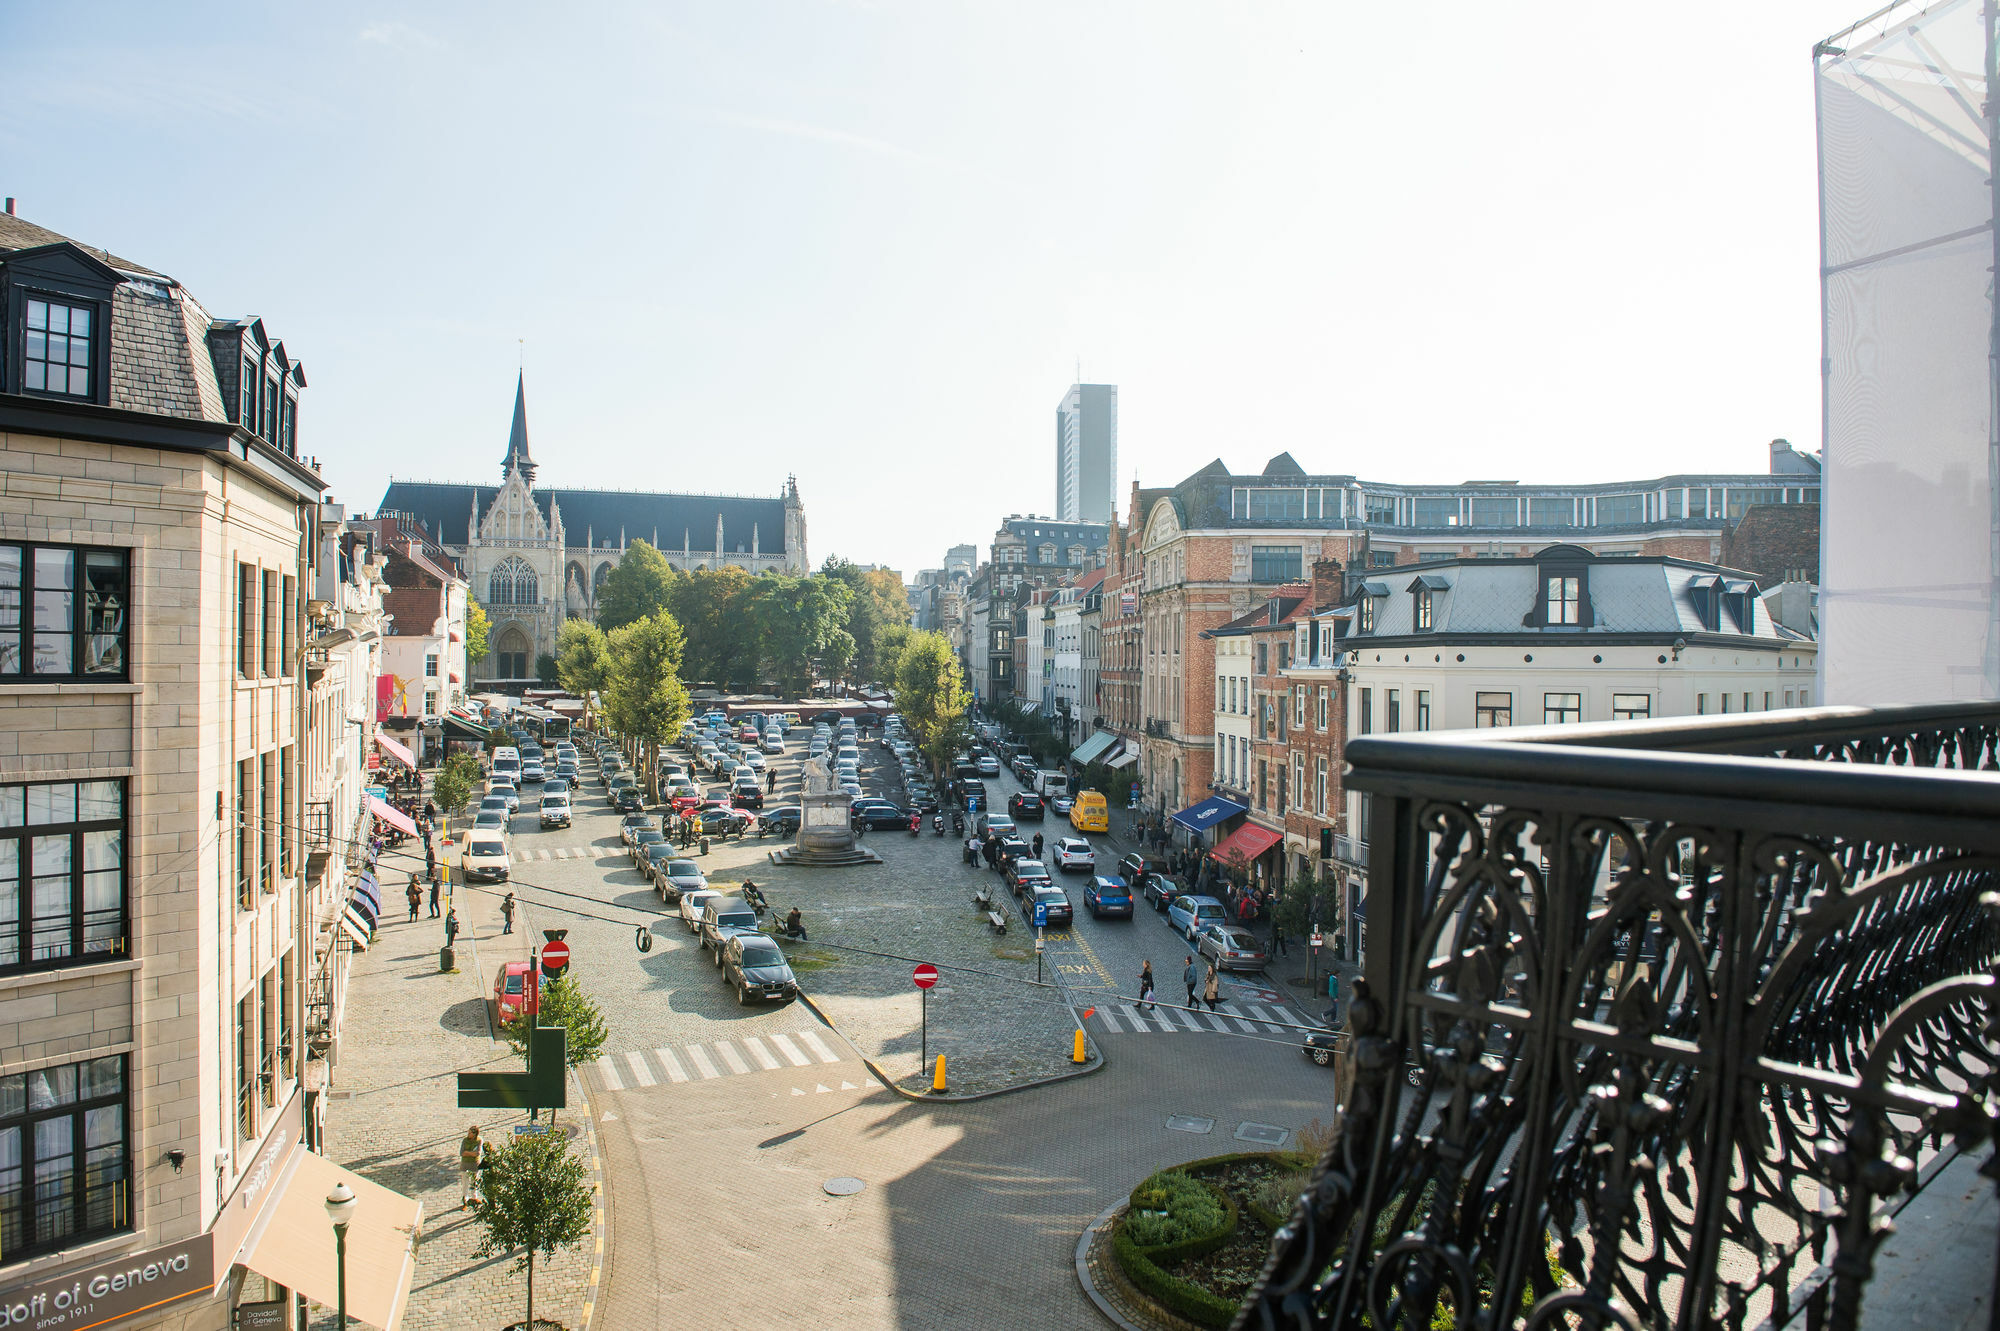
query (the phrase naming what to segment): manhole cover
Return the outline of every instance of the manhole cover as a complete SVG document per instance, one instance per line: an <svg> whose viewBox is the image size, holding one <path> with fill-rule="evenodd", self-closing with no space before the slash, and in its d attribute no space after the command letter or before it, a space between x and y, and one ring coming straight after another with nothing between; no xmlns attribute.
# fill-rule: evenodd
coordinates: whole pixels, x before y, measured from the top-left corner
<svg viewBox="0 0 2000 1331"><path fill-rule="evenodd" d="M1289 1135L1288 1130L1282 1127L1248 1122L1240 1124L1235 1134L1236 1139L1265 1145L1275 1146L1282 1145Z"/></svg>
<svg viewBox="0 0 2000 1331"><path fill-rule="evenodd" d="M841 1197L854 1195L862 1191L865 1186L862 1180L851 1177L838 1177L827 1180L822 1186L825 1192L831 1196Z"/></svg>
<svg viewBox="0 0 2000 1331"><path fill-rule="evenodd" d="M1181 1115L1174 1115L1166 1119L1166 1127L1170 1130L1199 1134L1207 1134L1213 1130L1214 1120L1209 1118Z"/></svg>

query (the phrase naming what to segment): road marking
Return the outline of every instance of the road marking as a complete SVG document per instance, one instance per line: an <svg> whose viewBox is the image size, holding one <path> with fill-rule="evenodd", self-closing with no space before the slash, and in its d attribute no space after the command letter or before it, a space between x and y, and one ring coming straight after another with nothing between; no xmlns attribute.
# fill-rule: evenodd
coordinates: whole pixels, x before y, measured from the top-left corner
<svg viewBox="0 0 2000 1331"><path fill-rule="evenodd" d="M700 1045L690 1045L685 1047L689 1057L704 1079L711 1079L723 1075L715 1068Z"/></svg>
<svg viewBox="0 0 2000 1331"><path fill-rule="evenodd" d="M799 1088L793 1087L791 1090L791 1094L797 1096L801 1096L805 1094L805 1092Z"/></svg>
<svg viewBox="0 0 2000 1331"><path fill-rule="evenodd" d="M1117 1033L1122 1032L1122 1028L1117 1021L1108 1007L1099 1010L1096 1014L1106 1029L1111 1032ZM1130 1010L1126 1009L1128 1017L1131 1016Z"/></svg>
<svg viewBox="0 0 2000 1331"><path fill-rule="evenodd" d="M748 1072L749 1068L732 1044L726 1040L718 1040L714 1042L716 1050L734 1073L743 1074Z"/></svg>
<svg viewBox="0 0 2000 1331"><path fill-rule="evenodd" d="M831 1093L831 1089L822 1083L816 1084L815 1093Z"/></svg>
<svg viewBox="0 0 2000 1331"><path fill-rule="evenodd" d="M1229 1028L1225 1020L1212 1010L1201 1015L1215 1031L1227 1033Z"/></svg>
<svg viewBox="0 0 2000 1331"><path fill-rule="evenodd" d="M1244 1011L1253 1018L1268 1023L1274 1020L1268 1011L1258 1005L1244 1004Z"/></svg>
<svg viewBox="0 0 2000 1331"><path fill-rule="evenodd" d="M606 1054L599 1057L598 1064L609 1090L614 1091L620 1091L624 1089L622 1081L618 1075L611 1055Z"/></svg>
<svg viewBox="0 0 2000 1331"><path fill-rule="evenodd" d="M1185 1029L1198 1031L1203 1028L1194 1020L1194 1014L1190 1009L1180 1008L1176 1009L1169 1009L1169 1015L1175 1018Z"/></svg>
<svg viewBox="0 0 2000 1331"><path fill-rule="evenodd" d="M811 1060L795 1046L790 1041L785 1034L774 1034L768 1037L794 1066L806 1066Z"/></svg>
<svg viewBox="0 0 2000 1331"><path fill-rule="evenodd" d="M847 1081L843 1080L840 1089L845 1090L858 1090L863 1088Z"/></svg>
<svg viewBox="0 0 2000 1331"><path fill-rule="evenodd" d="M840 1056L829 1049L817 1033L810 1031L802 1031L798 1033L801 1040L806 1043L823 1062L831 1063L840 1061Z"/></svg>
<svg viewBox="0 0 2000 1331"><path fill-rule="evenodd" d="M772 1057L758 1038L753 1036L742 1037L744 1044L765 1070L778 1070L780 1066L776 1059Z"/></svg>
<svg viewBox="0 0 2000 1331"><path fill-rule="evenodd" d="M643 1053L638 1050L627 1053L626 1058L637 1084L642 1087L650 1087L657 1084L655 1078L646 1064Z"/></svg>
<svg viewBox="0 0 2000 1331"><path fill-rule="evenodd" d="M664 1046L653 1051L672 1081L676 1083L684 1083L690 1079L672 1053Z"/></svg>
<svg viewBox="0 0 2000 1331"><path fill-rule="evenodd" d="M1255 1033L1257 1029L1256 1024L1242 1017L1235 1018L1238 1026L1245 1032Z"/></svg>

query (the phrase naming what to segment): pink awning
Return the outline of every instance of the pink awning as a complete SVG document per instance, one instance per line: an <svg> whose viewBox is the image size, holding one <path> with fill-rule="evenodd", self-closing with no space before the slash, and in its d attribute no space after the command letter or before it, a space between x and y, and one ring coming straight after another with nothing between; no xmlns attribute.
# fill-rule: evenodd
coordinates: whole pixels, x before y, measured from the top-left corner
<svg viewBox="0 0 2000 1331"><path fill-rule="evenodd" d="M378 731L375 736L377 746L409 768L415 770L418 765L412 752L399 742Z"/></svg>
<svg viewBox="0 0 2000 1331"><path fill-rule="evenodd" d="M376 818L385 821L410 835L420 835L419 829L413 821L401 812L378 797L369 796L369 808Z"/></svg>
<svg viewBox="0 0 2000 1331"><path fill-rule="evenodd" d="M455 672L449 672L449 682L455 684L460 683L462 678Z"/></svg>

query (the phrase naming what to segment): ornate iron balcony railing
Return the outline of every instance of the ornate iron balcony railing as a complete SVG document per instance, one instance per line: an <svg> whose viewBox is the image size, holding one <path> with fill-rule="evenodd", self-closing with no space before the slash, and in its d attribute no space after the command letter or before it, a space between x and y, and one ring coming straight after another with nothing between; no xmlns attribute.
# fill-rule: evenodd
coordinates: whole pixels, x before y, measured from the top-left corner
<svg viewBox="0 0 2000 1331"><path fill-rule="evenodd" d="M1372 793L1368 956L1349 1011L1352 1046L1340 1131L1237 1320L1238 1327L1687 1328L1784 1326L1806 1310L1813 1326L1854 1327L1883 1227L1881 1211L1911 1185L1916 1162L1990 1139L1999 1101L2000 705L1820 710L1735 717L1356 739L1346 748L1354 786Z"/></svg>

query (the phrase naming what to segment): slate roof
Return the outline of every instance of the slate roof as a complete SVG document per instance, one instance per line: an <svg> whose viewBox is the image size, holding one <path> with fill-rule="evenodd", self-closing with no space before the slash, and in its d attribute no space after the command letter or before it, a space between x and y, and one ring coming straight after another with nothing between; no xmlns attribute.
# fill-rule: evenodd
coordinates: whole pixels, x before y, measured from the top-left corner
<svg viewBox="0 0 2000 1331"><path fill-rule="evenodd" d="M162 277L155 271L106 251L32 223L16 215L0 213L0 249L24 249L65 242L75 245L111 267L142 276Z"/></svg>
<svg viewBox="0 0 2000 1331"><path fill-rule="evenodd" d="M582 548L587 537L597 546L644 539L671 553L686 547L699 554L715 555L715 528L718 513L724 524L723 554L751 550L753 525L761 553L774 554L784 551L785 511L783 498L716 496L609 490L537 487L532 492L545 521L552 520L551 504L560 508L566 543ZM391 480L378 507L378 513L404 512L414 515L436 541L448 547L466 547L474 503L483 516L497 492L497 486Z"/></svg>

